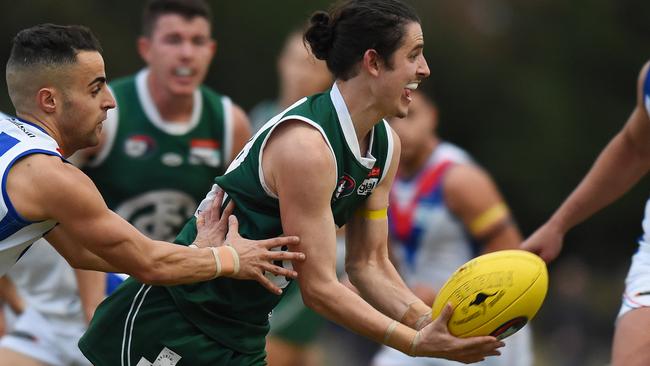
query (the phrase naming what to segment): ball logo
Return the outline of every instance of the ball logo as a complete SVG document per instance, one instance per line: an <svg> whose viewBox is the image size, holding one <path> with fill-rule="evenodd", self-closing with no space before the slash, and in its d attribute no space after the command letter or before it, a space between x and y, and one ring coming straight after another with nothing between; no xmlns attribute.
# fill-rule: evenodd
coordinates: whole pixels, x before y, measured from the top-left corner
<svg viewBox="0 0 650 366"><path fill-rule="evenodd" d="M339 179L337 185L336 190L334 194L334 200L336 200L350 195L354 191L356 184L355 180L350 175L346 173Z"/></svg>

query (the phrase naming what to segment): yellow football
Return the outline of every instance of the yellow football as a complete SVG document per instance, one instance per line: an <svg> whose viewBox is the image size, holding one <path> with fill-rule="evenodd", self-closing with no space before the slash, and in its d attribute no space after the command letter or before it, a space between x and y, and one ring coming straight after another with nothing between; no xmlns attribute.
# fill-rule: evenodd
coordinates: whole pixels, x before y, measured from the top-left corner
<svg viewBox="0 0 650 366"><path fill-rule="evenodd" d="M456 270L440 290L432 307L432 317L437 318L446 303L453 304L454 311L448 323L450 333L459 337L465 337L489 335L502 339L515 333L533 318L543 303L548 288L548 275L546 266L542 259L532 253L521 250L504 250L486 254L475 258L466 263Z"/></svg>

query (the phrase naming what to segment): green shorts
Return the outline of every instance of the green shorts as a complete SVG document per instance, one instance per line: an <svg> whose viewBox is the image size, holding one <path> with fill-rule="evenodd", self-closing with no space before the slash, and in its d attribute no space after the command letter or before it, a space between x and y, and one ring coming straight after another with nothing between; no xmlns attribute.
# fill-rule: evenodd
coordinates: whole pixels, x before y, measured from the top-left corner
<svg viewBox="0 0 650 366"><path fill-rule="evenodd" d="M182 366L214 365L233 366L259 366L266 365L266 355L264 351L253 354L243 354L227 348L204 334L181 314L166 289L162 287L143 285L130 278L99 306L88 329L79 342L79 347L85 356L96 366L155 366L159 365Z"/></svg>
<svg viewBox="0 0 650 366"><path fill-rule="evenodd" d="M299 287L295 279L285 290L285 294L279 304L274 308L270 322L271 329L270 336L298 346L304 346L314 342L325 324L325 319L321 316L306 306L303 302Z"/></svg>

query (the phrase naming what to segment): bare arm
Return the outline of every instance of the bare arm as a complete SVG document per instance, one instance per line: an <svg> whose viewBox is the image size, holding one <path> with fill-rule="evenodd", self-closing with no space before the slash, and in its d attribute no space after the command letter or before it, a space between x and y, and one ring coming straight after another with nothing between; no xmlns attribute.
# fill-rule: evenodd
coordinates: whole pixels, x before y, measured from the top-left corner
<svg viewBox="0 0 650 366"><path fill-rule="evenodd" d="M191 248L148 239L124 220L107 208L101 196L88 177L76 168L54 157L37 154L22 159L11 169L7 183L8 191L17 210L26 218L32 220L53 219L60 223L46 237L72 264L80 264L79 260L94 260L87 269L109 270L128 273L144 283L168 285L201 281L213 278L216 273L215 257L211 248ZM276 259L267 249L267 241L257 243L236 237L233 241L233 248L237 246L252 249L253 259L263 258L263 262ZM270 240L279 246L295 242L298 238L276 238ZM279 253L285 259L297 259L297 253ZM74 245L82 245L96 256L92 257L87 251L75 250ZM266 269L254 264L255 272L262 272ZM241 262L242 267L248 267L253 262Z"/></svg>
<svg viewBox="0 0 650 366"><path fill-rule="evenodd" d="M75 274L77 282L80 300L86 321L90 322L97 307L101 301L105 298L106 292L106 274L102 272L83 270L76 269Z"/></svg>
<svg viewBox="0 0 650 366"><path fill-rule="evenodd" d="M17 290L14 284L9 277L6 275L0 277L0 304L6 303L12 311L16 314L21 314L24 310L26 305L23 298L19 295ZM0 306L0 312L2 312L2 308Z"/></svg>
<svg viewBox="0 0 650 366"><path fill-rule="evenodd" d="M436 322L437 337L433 336L430 327L419 344L417 331L403 325L395 326L394 321L377 310L338 281L335 272L336 259L335 226L331 211L330 200L336 184L336 174L333 158L322 137L316 130L302 123L285 122L272 135L264 151L263 168L268 185L278 194L283 229L286 234L299 235L301 239L301 248L306 254L306 262L295 265L301 275L299 284L305 304L324 316L374 341L387 344L404 352L437 357L477 361L487 354L495 354L494 348L500 344L492 337L476 338L461 340L441 332L451 312L446 312L446 318ZM377 300L383 305L392 302ZM294 179L298 173L301 179Z"/></svg>
<svg viewBox="0 0 650 366"><path fill-rule="evenodd" d="M563 238L567 231L617 199L625 193L645 175L650 169L650 119L646 111L643 98L643 83L648 70L649 64L645 64L638 78L636 107L622 129L609 143L601 153L583 180L546 223L528 239L522 244L522 248L538 253L541 257L547 261L554 259L561 250Z"/></svg>
<svg viewBox="0 0 650 366"><path fill-rule="evenodd" d="M358 290L364 299L390 318L398 320L413 328L420 328L430 322L431 309L416 297L408 288L390 260L387 246L388 230L387 216L376 218L369 218L356 214L346 226L346 270L352 283ZM400 151L399 139L394 133L395 148L393 154L394 158L384 180L376 187L359 212L375 212L387 209L388 205L389 192L398 166Z"/></svg>
<svg viewBox="0 0 650 366"><path fill-rule="evenodd" d="M454 214L459 217L474 239L481 244L481 252L486 253L499 250L517 248L523 239L502 197L493 181L486 172L478 167L470 165L458 165L451 168L445 176L444 185L444 195L447 205Z"/></svg>

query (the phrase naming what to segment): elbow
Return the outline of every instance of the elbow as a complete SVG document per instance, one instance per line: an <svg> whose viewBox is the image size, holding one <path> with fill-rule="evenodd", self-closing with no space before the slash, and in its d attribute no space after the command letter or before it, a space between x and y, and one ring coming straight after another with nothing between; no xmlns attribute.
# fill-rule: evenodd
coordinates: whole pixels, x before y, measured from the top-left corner
<svg viewBox="0 0 650 366"><path fill-rule="evenodd" d="M327 308L326 305L328 302L326 298L326 291L322 291L317 289L308 289L304 287L301 287L301 292L303 303L309 308L315 312L319 314L323 314L327 312Z"/></svg>
<svg viewBox="0 0 650 366"><path fill-rule="evenodd" d="M367 272L372 264L365 262L354 261L356 262L346 262L346 266L345 266L349 281L356 287L358 287L361 280L362 282L363 274Z"/></svg>

